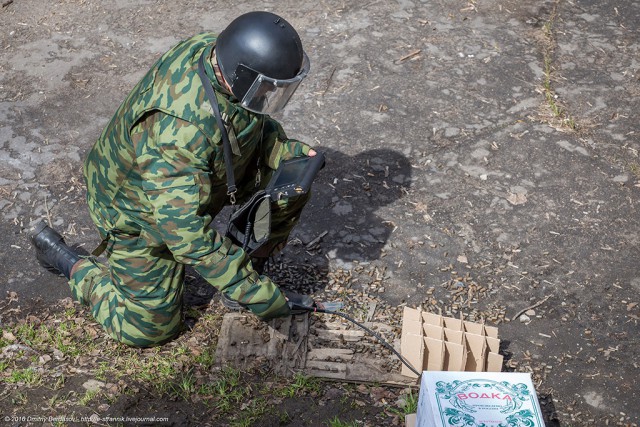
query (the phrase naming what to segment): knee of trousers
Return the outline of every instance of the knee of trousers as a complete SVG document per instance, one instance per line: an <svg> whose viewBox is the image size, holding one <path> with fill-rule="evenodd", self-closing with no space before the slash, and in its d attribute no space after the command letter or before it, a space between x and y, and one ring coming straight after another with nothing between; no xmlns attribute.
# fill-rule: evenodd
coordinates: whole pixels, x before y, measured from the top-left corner
<svg viewBox="0 0 640 427"><path fill-rule="evenodd" d="M88 306L96 320L111 337L122 343L136 347L149 347L163 344L177 336L181 329L181 299L177 297L170 301L159 301L143 304L138 301L132 300L116 286L112 282L107 269L93 260L85 260L74 272L70 281L70 285L74 299Z"/></svg>
<svg viewBox="0 0 640 427"><path fill-rule="evenodd" d="M156 315L151 309L146 316L140 316L138 312L134 315L124 313L109 324L104 325L106 331L114 338L118 341L129 346L143 348L161 345L173 339L180 333L182 324L180 312L175 313L169 318L163 313Z"/></svg>

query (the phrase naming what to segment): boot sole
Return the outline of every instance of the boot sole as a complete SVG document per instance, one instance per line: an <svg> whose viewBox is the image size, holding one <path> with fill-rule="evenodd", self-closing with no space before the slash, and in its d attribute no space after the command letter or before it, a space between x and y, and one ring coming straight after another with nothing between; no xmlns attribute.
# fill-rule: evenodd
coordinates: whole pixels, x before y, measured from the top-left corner
<svg viewBox="0 0 640 427"><path fill-rule="evenodd" d="M224 307L225 307L230 310L235 311L240 311L244 310L244 307L243 307L237 302L229 298L225 295L221 293L220 299Z"/></svg>

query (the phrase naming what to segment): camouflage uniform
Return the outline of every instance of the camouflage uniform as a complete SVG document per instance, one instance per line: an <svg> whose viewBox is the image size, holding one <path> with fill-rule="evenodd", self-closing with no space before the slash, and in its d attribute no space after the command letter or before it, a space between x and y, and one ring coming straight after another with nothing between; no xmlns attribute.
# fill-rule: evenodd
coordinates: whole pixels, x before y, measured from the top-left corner
<svg viewBox="0 0 640 427"><path fill-rule="evenodd" d="M269 116L252 113L239 107L235 98L222 92L211 65L215 35L201 34L182 42L163 55L126 98L89 154L84 166L89 210L102 238L107 241L108 268L89 257L76 264L69 283L74 297L90 307L94 316L114 338L130 345L143 347L164 343L180 331L184 265L190 265L208 282L262 318L288 315L289 309L280 290L269 278L254 271L246 253L208 226L228 200L221 134L197 73L197 63L200 55L205 54L205 70L214 87L233 147L234 173L238 188L238 202L248 198L256 189L256 176L260 176L259 163L265 169L261 181L264 187L280 160L308 154L309 147L299 141L287 139L281 126ZM276 241L285 241L306 201L305 196L275 205L273 228L277 231Z"/></svg>

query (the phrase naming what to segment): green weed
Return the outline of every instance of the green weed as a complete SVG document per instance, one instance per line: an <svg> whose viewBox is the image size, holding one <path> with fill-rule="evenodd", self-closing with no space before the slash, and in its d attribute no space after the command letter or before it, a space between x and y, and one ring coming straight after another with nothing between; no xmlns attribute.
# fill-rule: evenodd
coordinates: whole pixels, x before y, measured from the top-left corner
<svg viewBox="0 0 640 427"><path fill-rule="evenodd" d="M249 402L247 406L242 412L239 418L231 423L231 427L250 427L256 425L256 422L260 420L268 411L268 406L266 400L262 398L258 398Z"/></svg>
<svg viewBox="0 0 640 427"><path fill-rule="evenodd" d="M99 394L99 390L87 390L83 396L78 401L80 405L85 406Z"/></svg>
<svg viewBox="0 0 640 427"><path fill-rule="evenodd" d="M62 388L63 387L66 380L66 378L64 375L60 375L56 380L54 384L53 385L53 390L58 390Z"/></svg>
<svg viewBox="0 0 640 427"><path fill-rule="evenodd" d="M405 403L402 407L398 408L390 408L389 412L400 416L404 419L405 416L409 414L416 413L418 404L418 395L413 393L413 390L409 390L409 393L404 396Z"/></svg>
<svg viewBox="0 0 640 427"><path fill-rule="evenodd" d="M100 380L101 381L107 381L108 377L108 374L111 370L110 364L105 361L101 361L103 362L99 362L98 368L96 369L95 374L96 379Z"/></svg>
<svg viewBox="0 0 640 427"><path fill-rule="evenodd" d="M341 421L336 415L334 418L328 421L327 425L330 427L357 427L358 425L356 421L346 422Z"/></svg>
<svg viewBox="0 0 640 427"><path fill-rule="evenodd" d="M293 383L282 389L278 391L278 394L283 397L291 398L303 393L318 392L320 391L320 383L318 379L311 377L307 377L300 373L296 373Z"/></svg>
<svg viewBox="0 0 640 427"><path fill-rule="evenodd" d="M215 382L212 389L217 400L218 400L217 405L221 412L226 412L235 408L237 404L243 400L246 396L250 394L250 389L240 386L240 372L232 367L227 367L222 372L222 377Z"/></svg>
<svg viewBox="0 0 640 427"><path fill-rule="evenodd" d="M215 361L215 351L207 346L201 353L194 358L194 361L200 365L203 369L208 370L214 365Z"/></svg>
<svg viewBox="0 0 640 427"><path fill-rule="evenodd" d="M404 414L410 414L415 413L417 412L418 400L418 395L414 394L412 390L410 390L405 399L406 403L406 404L403 409Z"/></svg>
<svg viewBox="0 0 640 427"><path fill-rule="evenodd" d="M58 395L57 393L49 399L48 400L47 402L49 406L49 408L53 409L54 408L59 404L65 400Z"/></svg>
<svg viewBox="0 0 640 427"><path fill-rule="evenodd" d="M285 409L284 412L281 413L279 417L281 426L282 425L287 424L289 424L293 419Z"/></svg>
<svg viewBox="0 0 640 427"><path fill-rule="evenodd" d="M191 395L195 394L196 389L195 381L192 372L187 372L189 373L184 374L178 382L170 386L175 396L184 400L189 400Z"/></svg>
<svg viewBox="0 0 640 427"><path fill-rule="evenodd" d="M42 342L38 337L38 330L33 324L27 323L22 323L15 327L14 334L19 341L27 345L32 347L36 346Z"/></svg>
<svg viewBox="0 0 640 427"><path fill-rule="evenodd" d="M9 377L4 379L8 383L22 383L28 385L35 385L41 381L41 374L34 369L30 367L24 369L16 370L12 371Z"/></svg>
<svg viewBox="0 0 640 427"><path fill-rule="evenodd" d="M26 394L22 392L17 392L16 394L11 397L11 403L15 406L21 406L25 405L28 401Z"/></svg>
<svg viewBox="0 0 640 427"><path fill-rule="evenodd" d="M554 9L548 21L544 23L542 29L545 41L543 48L544 75L543 88L543 92L549 109L555 119L559 121L562 126L573 130L577 130L577 124L567 111L557 101L558 96L553 89L552 81L553 67L553 48L555 44L553 30L553 26L558 12Z"/></svg>

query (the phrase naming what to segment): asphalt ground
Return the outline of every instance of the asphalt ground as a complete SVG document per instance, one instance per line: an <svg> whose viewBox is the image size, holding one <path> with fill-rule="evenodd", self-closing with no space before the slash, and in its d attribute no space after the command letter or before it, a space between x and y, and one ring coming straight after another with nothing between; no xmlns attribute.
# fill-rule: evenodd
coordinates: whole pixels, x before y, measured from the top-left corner
<svg viewBox="0 0 640 427"><path fill-rule="evenodd" d="M392 304L431 305L446 311L452 306L441 284L465 276L488 290L474 307L456 309L465 315L496 314L505 352L516 366L545 371L538 389L555 408L562 425L632 424L640 418L637 362L640 276L637 268L640 238L637 208L640 176L637 130L640 88L639 38L640 4L634 1L460 1L456 0L342 1L193 2L64 0L43 3L31 0L13 0L0 8L0 259L2 293L15 291L25 305L47 304L70 295L65 282L37 268L25 232L34 221L45 218L65 234L69 242L90 250L99 242L85 206L81 167L83 158L125 95L161 53L182 39L202 31L219 31L238 14L255 9L271 10L284 16L298 28L313 68L286 110L279 115L288 133L327 152L328 163L315 186L315 195L293 237L307 244L322 235L319 250L305 256L329 269L375 264L385 267L388 282L383 297ZM534 305L527 319L513 316Z"/></svg>

